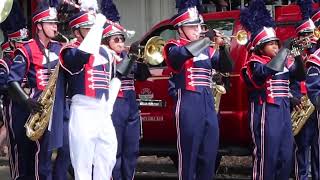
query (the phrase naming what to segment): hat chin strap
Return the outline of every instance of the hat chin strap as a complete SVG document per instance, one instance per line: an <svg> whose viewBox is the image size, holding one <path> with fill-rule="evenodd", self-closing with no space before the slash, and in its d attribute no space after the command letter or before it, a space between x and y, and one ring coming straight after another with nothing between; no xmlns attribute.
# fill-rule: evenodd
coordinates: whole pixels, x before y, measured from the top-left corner
<svg viewBox="0 0 320 180"><path fill-rule="evenodd" d="M43 23L41 21L41 26L44 34L46 38L50 40L51 39L47 34L44 28L43 27Z"/></svg>
<svg viewBox="0 0 320 180"><path fill-rule="evenodd" d="M190 39L184 31L183 28L183 26L181 26L181 30L187 40L192 41Z"/></svg>
<svg viewBox="0 0 320 180"><path fill-rule="evenodd" d="M181 30L187 40L192 41L187 35L183 29L183 26L181 26Z"/></svg>
<svg viewBox="0 0 320 180"><path fill-rule="evenodd" d="M83 41L84 37L85 38L82 33L81 28L79 28L79 33Z"/></svg>

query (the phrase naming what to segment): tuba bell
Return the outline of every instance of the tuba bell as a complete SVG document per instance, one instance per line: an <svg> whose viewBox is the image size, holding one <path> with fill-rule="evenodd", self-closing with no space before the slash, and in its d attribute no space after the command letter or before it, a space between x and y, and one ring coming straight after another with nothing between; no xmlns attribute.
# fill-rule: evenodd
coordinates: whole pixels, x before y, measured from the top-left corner
<svg viewBox="0 0 320 180"><path fill-rule="evenodd" d="M143 50L140 54L139 56L143 59L143 62L152 65L157 65L161 64L164 60L162 53L163 47L164 49L165 42L162 37L158 36L154 36L148 40L145 46L142 46Z"/></svg>
<svg viewBox="0 0 320 180"><path fill-rule="evenodd" d="M0 23L2 23L8 16L9 15L13 5L13 0L1 0L0 5Z"/></svg>

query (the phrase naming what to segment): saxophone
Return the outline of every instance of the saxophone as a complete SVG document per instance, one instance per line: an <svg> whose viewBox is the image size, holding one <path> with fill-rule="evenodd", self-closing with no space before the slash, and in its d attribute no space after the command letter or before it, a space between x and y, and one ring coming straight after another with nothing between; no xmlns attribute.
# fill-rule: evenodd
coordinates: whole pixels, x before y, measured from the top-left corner
<svg viewBox="0 0 320 180"><path fill-rule="evenodd" d="M29 139L33 141L39 140L47 128L51 119L52 115L55 97L56 89L56 81L58 77L59 71L59 63L58 63L55 68L52 74L51 75L45 90L43 91L38 99L38 103L39 101L43 106L43 111L35 113L36 114L31 114L28 119L24 126L26 129L26 134Z"/></svg>
<svg viewBox="0 0 320 180"><path fill-rule="evenodd" d="M215 109L218 114L220 104L221 96L222 94L226 94L226 90L224 86L222 85L214 84L213 90L213 94L215 102Z"/></svg>
<svg viewBox="0 0 320 180"><path fill-rule="evenodd" d="M228 73L224 73L213 71L212 78L213 82L213 86L212 91L214 97L215 103L215 109L217 113L219 112L219 108L222 94L226 94L226 90L224 86L225 85L219 85L217 82L221 81L221 78L224 77L228 77L231 75Z"/></svg>
<svg viewBox="0 0 320 180"><path fill-rule="evenodd" d="M305 95L301 97L301 103L302 107L301 109L297 111L298 110L293 110L291 114L292 126L293 136L297 135L308 119L313 112L314 112L315 108L313 104L312 104L310 100L307 96L308 95Z"/></svg>

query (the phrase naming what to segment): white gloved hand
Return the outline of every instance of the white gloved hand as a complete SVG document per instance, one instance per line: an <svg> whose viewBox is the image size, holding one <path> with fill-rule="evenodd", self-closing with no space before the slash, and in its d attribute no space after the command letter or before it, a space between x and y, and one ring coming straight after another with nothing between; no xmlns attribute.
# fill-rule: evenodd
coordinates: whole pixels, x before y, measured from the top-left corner
<svg viewBox="0 0 320 180"><path fill-rule="evenodd" d="M78 49L88 53L91 54L95 55L99 54L99 50L101 42L102 37L103 27L106 21L106 17L102 14L97 14L96 16L95 23L91 28L90 30L78 48Z"/></svg>
<svg viewBox="0 0 320 180"><path fill-rule="evenodd" d="M99 26L97 27L102 27L103 29L103 27L106 22L106 17L102 14L100 13L96 15L95 21L95 25Z"/></svg>
<svg viewBox="0 0 320 180"><path fill-rule="evenodd" d="M109 96L107 102L107 106L108 114L110 114L111 115L113 111L114 104L116 100L117 96L121 86L121 82L117 77L113 78L110 82L109 89Z"/></svg>
<svg viewBox="0 0 320 180"><path fill-rule="evenodd" d="M82 0L79 2L81 5L80 4L81 10L86 11L97 11L98 9L98 4L97 0Z"/></svg>

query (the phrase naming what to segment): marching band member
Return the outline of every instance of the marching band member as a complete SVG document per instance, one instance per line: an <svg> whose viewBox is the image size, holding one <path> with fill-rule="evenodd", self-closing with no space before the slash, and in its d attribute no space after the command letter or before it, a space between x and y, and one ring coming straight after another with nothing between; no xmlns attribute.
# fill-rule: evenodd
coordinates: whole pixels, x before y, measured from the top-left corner
<svg viewBox="0 0 320 180"><path fill-rule="evenodd" d="M75 43L69 45L63 48L60 53L60 62L62 66L67 73L68 93L71 99L69 132L70 154L76 180L85 180L92 179L109 179L115 163L117 144L115 132L111 120L108 116L108 112L104 108L108 97L110 82L110 62L107 55L107 52L100 48L101 39L103 27L106 19L103 15L99 14L95 17L90 13L81 11L71 18L69 25L77 39ZM92 174L92 165L94 167Z"/></svg>
<svg viewBox="0 0 320 180"><path fill-rule="evenodd" d="M303 148L306 144L310 146L311 143L311 168L312 178L315 179L320 176L319 175L319 116L320 100L319 96L320 92L320 49L318 49L312 54L310 56L307 60L306 63L307 72L306 79L307 90L308 96L311 101L315 107L316 109L316 119L310 119L306 122L305 126L309 124L312 124L314 129L313 131L306 131L306 133L305 133L309 138L306 143L302 144ZM306 175L302 177L308 177L308 169L306 169L307 171L300 175ZM308 162L304 161L304 165L306 165L302 167L308 167L309 160ZM307 122L311 120L313 121L309 122ZM301 161L303 160L305 159L301 159Z"/></svg>
<svg viewBox="0 0 320 180"><path fill-rule="evenodd" d="M14 123L18 113L19 109L19 105L15 102L14 102L9 98L7 81L9 73L9 70L13 62L14 52L18 46L28 39L27 29L17 26L11 29L15 29L8 32L8 40L7 44L2 44L4 49L6 45L9 51L4 51L4 62L7 69L6 73L2 75L6 76L2 78L3 82L3 89L4 96L3 100L4 114L4 118L5 124L7 131L7 143L9 150L9 156L10 174L13 179L19 177L20 172L19 170L24 168L18 163L19 161L17 149L17 144L15 136L19 131L16 127ZM17 30L14 28L22 28Z"/></svg>
<svg viewBox="0 0 320 180"><path fill-rule="evenodd" d="M146 64L135 62L128 75L121 77L121 88L114 106L114 110L112 114L112 120L116 131L118 143L117 156L117 161L112 174L113 179L117 180L124 179L130 180L134 178L135 169L139 152L140 126L141 128L140 113L138 107L134 84L135 78L140 77L138 80L144 80L148 77L150 73ZM111 52L112 56L118 58L114 58L114 63L116 66L124 62L129 58L134 56L130 56L124 49L125 38L123 31L111 25L107 25L103 32L103 44L107 46L109 52Z"/></svg>
<svg viewBox="0 0 320 180"><path fill-rule="evenodd" d="M117 143L116 134L112 123L111 116L113 109L113 105L119 90L121 82L117 77L112 78L111 68L112 62L106 49L100 45L101 43L103 29L106 19L102 14L97 14L95 18L91 13L81 11L72 18L69 24L78 41L65 47L60 54L60 62L62 66L67 73L68 89L68 93L71 99L69 133L71 161L75 172L75 179L80 180L85 180L92 179L92 174L94 179L109 179L112 175L112 170L116 162ZM129 63L116 70L118 75L125 73L129 67ZM94 167L92 173L92 165Z"/></svg>
<svg viewBox="0 0 320 180"><path fill-rule="evenodd" d="M311 101L315 106L316 112L311 115L316 117L311 118L307 121L305 125L307 130L305 130L304 134L307 138L304 143L301 139L303 149L301 150L308 148L311 144L311 174L313 179L319 179L320 173L319 166L319 130L319 102L317 98L319 96L320 78L320 62L320 52L319 50L320 46L320 42L318 38L317 45L317 50L312 54L309 57L306 61L306 71L307 69L306 83L308 96ZM316 27L314 28L319 28L320 24L320 10L317 10L312 16L311 18L314 23ZM304 166L302 166L303 170L301 174L306 175L303 177L307 177L308 169L308 165L309 161L305 158L300 160L300 161L304 162ZM304 155L307 156L307 154Z"/></svg>
<svg viewBox="0 0 320 180"><path fill-rule="evenodd" d="M61 48L61 44L51 40L57 34L57 17L56 10L50 7L46 4L41 4L33 16L32 21L36 28L36 37L24 43L15 51L15 55L9 72L8 81L9 91L13 100L19 102L15 106L16 111L12 113L14 121L14 136L16 141L17 159L19 166L17 169L17 178L28 179L51 179L52 175L51 160L52 150L61 147L63 143L63 122L64 94L62 78L59 76L57 83L56 98L54 104L51 124L40 139L34 142L29 140L26 135L26 131L24 127L29 114L42 111L42 105L36 101L40 95L45 89L52 70L53 70L58 62L58 54ZM64 167L63 164L68 163L68 159L63 159L57 158L54 178L59 179L66 177L66 174L59 174L59 168ZM30 88L30 93L26 93L21 86L24 77L27 79L27 83Z"/></svg>
<svg viewBox="0 0 320 180"><path fill-rule="evenodd" d="M16 105L17 103L11 101L8 94L8 88L7 81L9 73L10 68L14 57L14 52L19 45L28 38L28 35L26 27L25 19L17 2L14 2L11 9L10 13L6 19L0 25L6 40L2 45L3 58L0 63L1 69L0 73L1 78L0 83L1 92L3 109L3 117L4 125L1 130L6 130L6 144L8 148L8 154L10 170L10 174L12 179L19 177L19 173L24 169L23 163L19 163L18 158L17 145L15 135L18 131L14 123L18 113L16 111L19 107L19 105ZM2 131L1 134L2 137Z"/></svg>
<svg viewBox="0 0 320 180"><path fill-rule="evenodd" d="M298 58L293 63L293 58L288 59L287 56L289 52L288 47L290 47L291 41L286 41L282 48L279 50L279 40L276 36L274 29L272 27L274 23L270 15L266 16L267 10L263 1L257 0L250 3L249 7L241 11L240 15L241 23L245 28L251 32L251 43L248 47L253 46L253 51L247 62L246 72L241 74L247 85L251 85L250 90L249 99L250 109L249 107L250 127L254 144L253 157L253 179L264 179L268 180L277 179L285 180L289 178L291 168L291 164L293 145L293 139L290 114L289 101L289 76L295 77L296 79L301 80L304 78L304 70L302 61Z"/></svg>
<svg viewBox="0 0 320 180"><path fill-rule="evenodd" d="M319 9L315 11L311 17L311 19L314 23L316 27L316 28L319 32L320 28L319 30L320 26L320 9ZM320 48L320 38L318 38L317 43L317 48Z"/></svg>
<svg viewBox="0 0 320 180"><path fill-rule="evenodd" d="M10 147L15 143L13 135L11 129L10 129L8 120L9 120L6 116L6 115L8 111L8 101L9 101L7 89L7 80L9 72L9 70L13 57L13 49L12 51L10 45L9 41L4 41L1 45L2 53L3 57L0 61L0 94L2 97L2 102L3 108L1 112L3 114L2 116L4 124L4 126L0 128L3 129L1 128L5 128L7 141L9 162L11 179L12 178L13 180L15 177L15 157L14 148Z"/></svg>
<svg viewBox="0 0 320 180"><path fill-rule="evenodd" d="M311 152L311 156L312 162L317 161L318 157L318 153L316 152L318 148L318 143L316 139L318 139L317 133L318 129L316 117L316 113L313 113L306 122L303 126L299 133L295 137L295 149L294 153L295 157L295 173L297 178L303 180L308 179L309 163L309 152ZM301 57L304 56L304 61L308 60L310 54L314 53L316 46L316 41L312 41L313 39L313 32L315 29L315 25L311 19L304 20L297 26L296 31L298 40L303 40L303 38L310 38L305 41L310 41L310 47L306 47L306 49ZM292 95L292 98L290 98L290 103L291 107L298 111L300 110L301 98L307 94L307 89L305 81L298 81L293 78L290 82L290 91ZM319 165L317 166L318 163L312 163L312 175L314 179L319 179L319 169Z"/></svg>
<svg viewBox="0 0 320 180"><path fill-rule="evenodd" d="M8 41L2 44L3 54L3 60L1 64L2 68L1 75L1 92L3 96L2 102L3 104L3 111L5 128L7 129L7 140L9 160L10 170L10 174L12 179L16 179L19 175L19 170L24 168L20 166L18 162L22 160L20 159L17 150L17 145L15 136L15 132L18 132L15 125L14 120L16 116L17 110L19 111L19 105L16 105L17 103L11 101L8 95L8 87L7 83L9 72L14 56L14 52L18 46L20 46L23 42L27 40L28 36L28 31L25 27L26 25L24 17L18 4L15 1L9 15L5 21L1 24L1 28L8 39ZM19 20L17 23L17 19Z"/></svg>
<svg viewBox="0 0 320 180"><path fill-rule="evenodd" d="M204 180L213 178L215 166L215 161L219 144L219 131L218 122L213 100L211 73L211 69L216 69L222 72L229 72L232 68L232 63L230 59L225 59L221 58L223 52L223 48L217 49L210 47L211 41L208 37L204 38L200 38L201 28L200 26L201 22L197 9L195 7L182 10L172 18L172 23L181 37L177 40L172 40L167 43L164 48L164 55L169 67L174 74L173 81L177 90L176 111L176 125L178 137L177 144L179 159L179 167L178 171L179 179L198 179ZM217 45L222 45L222 40L220 43L216 42Z"/></svg>
<svg viewBox="0 0 320 180"><path fill-rule="evenodd" d="M11 178L14 179L17 177L18 170L17 165L18 159L18 155L16 149L16 141L14 137L14 125L12 119L15 115L11 113L15 111L16 106L12 107L12 103L13 104L8 96L8 88L7 81L9 73L10 68L14 57L14 51L21 41L26 40L27 36L28 36L27 32L25 20L22 14L18 3L14 2L11 11L6 20L1 23L0 26L6 40L1 46L2 50L3 59L0 59L0 91L1 101L3 109L1 109L2 117L5 125L1 129L1 137L4 129L6 136L6 145L8 148L8 152L10 171ZM19 20L17 23L17 18Z"/></svg>

